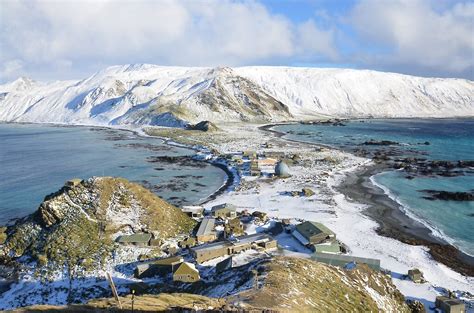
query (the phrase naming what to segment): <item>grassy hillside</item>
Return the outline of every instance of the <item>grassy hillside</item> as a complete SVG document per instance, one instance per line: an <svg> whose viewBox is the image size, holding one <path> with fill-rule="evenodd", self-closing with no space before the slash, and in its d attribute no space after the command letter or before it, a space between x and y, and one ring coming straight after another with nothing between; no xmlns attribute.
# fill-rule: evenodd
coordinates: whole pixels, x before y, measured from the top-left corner
<svg viewBox="0 0 474 313"><path fill-rule="evenodd" d="M146 231L151 233L158 239L166 239L182 233L189 233L196 223L177 208L171 205L140 185L129 182L122 178L103 177L89 179L73 187L65 187L53 194L47 196L36 212L7 230L7 237L3 253L17 257L27 255L37 260L40 265L64 266L77 265L100 267L104 260L114 248L114 240L118 231Z"/></svg>
<svg viewBox="0 0 474 313"><path fill-rule="evenodd" d="M227 305L224 299L215 299L197 295L180 293L170 294L163 293L158 295L150 295L136 296L134 300L134 308L135 312L166 312L189 309L202 310L217 310L220 312ZM131 296L121 297L120 298L124 310L118 310L116 299L99 299L90 301L88 304L81 305L59 306L40 305L22 308L12 311L17 313L28 312L115 312L131 312Z"/></svg>
<svg viewBox="0 0 474 313"><path fill-rule="evenodd" d="M404 302L404 298L392 283L390 277L361 265L352 270L345 270L306 259L286 257L276 257L269 259L263 259L254 266L250 264L237 268L227 270L215 282L206 284L214 286L210 289L217 290L221 288L228 289L229 280L237 281L243 278L242 271L246 271L249 282L248 286L254 286L254 288L243 291L239 288L233 290L229 296L221 298L212 298L211 293L207 296L183 293L185 288L180 290L175 286L175 291L170 290L154 295L141 295L135 297L135 309L145 312L152 312L194 307L201 309L224 311L257 312L267 311L274 312L411 312ZM54 310L63 309L67 311L91 311L95 310L109 312L113 311L117 304L114 298L90 300L86 305L74 305L66 307L57 307L35 306L29 311ZM120 298L125 309L130 309L131 303L131 295ZM188 292L196 292L201 289L188 288ZM257 289L254 278L258 276L258 287Z"/></svg>
<svg viewBox="0 0 474 313"><path fill-rule="evenodd" d="M262 308L287 312L370 312L387 311L408 312L408 308L404 303L404 298L392 283L390 277L374 271L363 265L358 265L356 269L348 271L306 259L282 257L277 257L271 262L267 264L266 275L259 289L246 292L239 296L245 298L244 302L254 308Z"/></svg>

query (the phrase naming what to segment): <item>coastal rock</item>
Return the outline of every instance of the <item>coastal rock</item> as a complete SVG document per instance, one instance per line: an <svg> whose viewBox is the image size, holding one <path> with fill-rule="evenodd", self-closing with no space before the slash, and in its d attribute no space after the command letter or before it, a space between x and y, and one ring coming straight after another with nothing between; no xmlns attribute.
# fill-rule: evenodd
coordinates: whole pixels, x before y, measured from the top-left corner
<svg viewBox="0 0 474 313"><path fill-rule="evenodd" d="M423 303L417 300L408 300L407 303L409 308L412 313L425 313L426 311L425 307Z"/></svg>
<svg viewBox="0 0 474 313"><path fill-rule="evenodd" d="M361 145L367 145L380 146L384 146L399 145L399 143L394 141L384 140L378 141L371 139L370 141L366 141Z"/></svg>
<svg viewBox="0 0 474 313"><path fill-rule="evenodd" d="M325 120L319 121L321 120L313 121L301 121L300 123L304 125L322 125L341 126L346 126L343 122L343 120L339 119L335 118L337 119L331 119Z"/></svg>
<svg viewBox="0 0 474 313"><path fill-rule="evenodd" d="M303 188L302 191L302 195L306 197L310 197L314 195L315 195L315 193L312 189L308 188Z"/></svg>
<svg viewBox="0 0 474 313"><path fill-rule="evenodd" d="M474 201L474 193L472 192L452 192L448 191L430 190L420 190L420 191L428 194L431 196L428 196L422 197L428 200L434 200L455 201Z"/></svg>

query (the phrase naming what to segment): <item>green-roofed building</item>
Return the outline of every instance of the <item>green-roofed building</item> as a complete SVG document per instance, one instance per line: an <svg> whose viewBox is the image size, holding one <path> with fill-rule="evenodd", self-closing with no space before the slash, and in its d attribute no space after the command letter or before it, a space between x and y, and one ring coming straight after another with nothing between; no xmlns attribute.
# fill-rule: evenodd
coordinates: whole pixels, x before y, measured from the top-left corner
<svg viewBox="0 0 474 313"><path fill-rule="evenodd" d="M341 251L341 247L339 243L335 240L334 241L324 242L326 243L317 244L313 245L314 252L327 253L340 253Z"/></svg>
<svg viewBox="0 0 474 313"><path fill-rule="evenodd" d="M174 272L184 260L181 256L172 256L174 257L169 257L153 261L140 264L136 266L135 273L135 277L140 278L152 277L157 276L165 276Z"/></svg>
<svg viewBox="0 0 474 313"><path fill-rule="evenodd" d="M313 254L312 259L318 262L320 262L334 266L343 267L350 263L361 264L365 264L369 267L375 270L380 271L381 267L380 264L380 260L376 259L358 257L347 255L336 254L328 253L319 253L317 252Z"/></svg>
<svg viewBox="0 0 474 313"><path fill-rule="evenodd" d="M149 245L152 235L147 233L134 233L136 234L128 235L124 235L120 236L117 238L117 242L121 244L132 245L141 246L145 246Z"/></svg>
<svg viewBox="0 0 474 313"><path fill-rule="evenodd" d="M293 232L293 236L298 240L305 246L318 244L323 242L327 240L335 240L336 236L335 233L321 223L306 221L296 226L296 228Z"/></svg>

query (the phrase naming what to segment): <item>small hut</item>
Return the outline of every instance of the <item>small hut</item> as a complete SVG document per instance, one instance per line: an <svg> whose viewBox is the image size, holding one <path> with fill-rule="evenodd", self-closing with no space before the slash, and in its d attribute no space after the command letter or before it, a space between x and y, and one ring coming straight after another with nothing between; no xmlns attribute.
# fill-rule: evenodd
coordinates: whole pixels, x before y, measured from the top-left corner
<svg viewBox="0 0 474 313"><path fill-rule="evenodd" d="M199 272L194 265L194 264L186 262L183 262L177 269L173 274L173 281L178 281L182 282L191 283L196 282L200 280L200 277Z"/></svg>
<svg viewBox="0 0 474 313"><path fill-rule="evenodd" d="M419 269L415 268L416 269L412 269L408 270L408 276L413 282L418 283L422 283L423 281L423 274Z"/></svg>

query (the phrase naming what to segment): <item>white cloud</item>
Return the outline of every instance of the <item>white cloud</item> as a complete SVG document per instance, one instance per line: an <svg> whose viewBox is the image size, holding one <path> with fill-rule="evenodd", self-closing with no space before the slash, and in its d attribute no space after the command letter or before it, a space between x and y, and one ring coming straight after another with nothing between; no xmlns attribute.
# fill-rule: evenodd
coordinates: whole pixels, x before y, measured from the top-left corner
<svg viewBox="0 0 474 313"><path fill-rule="evenodd" d="M16 59L17 60L13 60L5 62L2 66L0 70L0 75L1 77L5 77L8 79L14 79L18 77L23 71L24 62L20 60Z"/></svg>
<svg viewBox="0 0 474 313"><path fill-rule="evenodd" d="M458 3L451 7L440 9L433 6L435 2L419 0L392 0L388 1L368 0L363 0L353 8L350 18L350 22L361 36L363 41L370 43L378 50L371 57L368 52L364 57L367 63L386 65L394 67L401 66L416 68L423 68L428 71L454 73L461 73L471 70L474 66L474 2Z"/></svg>
<svg viewBox="0 0 474 313"><path fill-rule="evenodd" d="M2 2L0 25L0 62L7 62L14 59L23 61L31 72L46 71L54 75L59 63L66 61L71 69L88 68L101 64L133 63L146 62L171 65L237 65L266 62L276 59L306 57L334 57L336 51L331 38L331 31L319 29L314 22L309 21L301 25L295 24L283 16L270 13L266 7L254 1L173 1L169 0L153 1L148 0L136 1L127 0L113 1L6 1Z"/></svg>
<svg viewBox="0 0 474 313"><path fill-rule="evenodd" d="M309 20L304 23L298 26L298 33L300 45L299 47L301 50L301 54L309 53L311 57L313 53L317 53L325 58L333 61L339 59L339 55L334 41L335 37L335 31L331 29L332 30L322 30L317 27L313 20Z"/></svg>
<svg viewBox="0 0 474 313"><path fill-rule="evenodd" d="M362 0L346 11L315 10L313 17L302 22L295 22L285 16L273 13L256 0L135 0L84 0L60 1L56 0L28 1L0 0L0 82L27 74L39 79L81 78L108 65L131 63L152 63L166 65L202 66L262 64L342 64L415 74L442 76L474 77L474 43L473 36L474 2L447 3L442 5L433 0Z"/></svg>

